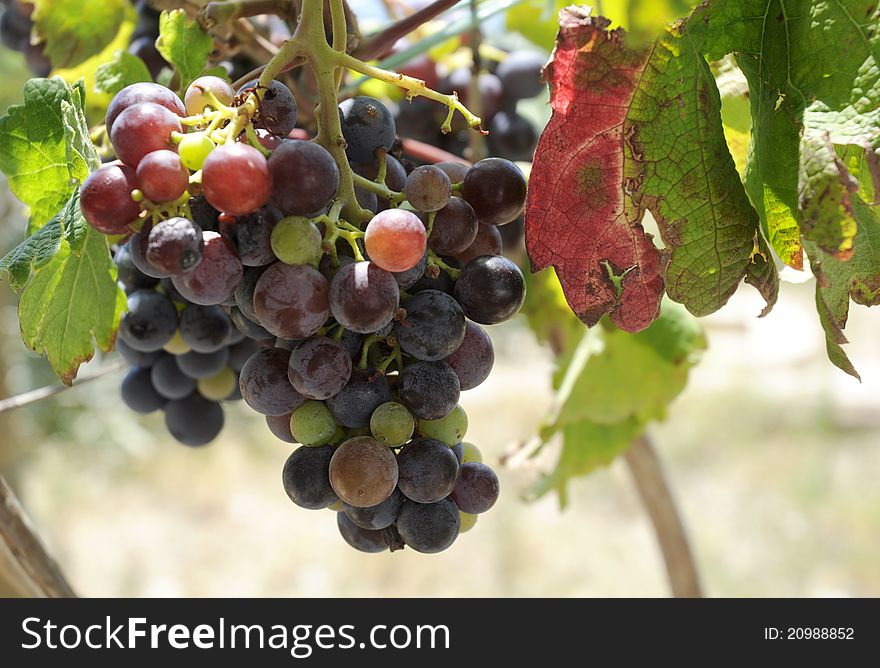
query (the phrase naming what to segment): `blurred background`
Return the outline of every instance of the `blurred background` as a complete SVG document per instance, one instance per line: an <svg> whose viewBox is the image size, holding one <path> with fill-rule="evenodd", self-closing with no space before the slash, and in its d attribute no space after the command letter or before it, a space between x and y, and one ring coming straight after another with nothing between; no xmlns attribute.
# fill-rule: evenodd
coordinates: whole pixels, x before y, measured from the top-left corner
<svg viewBox="0 0 880 668"><path fill-rule="evenodd" d="M288 500L281 485L281 469L292 448L270 435L262 418L240 404L229 407L222 437L206 448L192 450L176 444L166 432L160 414L139 418L119 398L120 371L36 404L0 414L0 472L16 490L47 546L81 596L668 596L666 574L652 528L622 460L571 483L569 507L562 511L554 494L526 503L522 493L555 461L552 449L524 465L498 467L503 492L498 504L447 552L429 557L409 551L368 555L351 550L339 537L332 513L301 510ZM757 319L762 306L756 292L744 287L721 312L702 320L710 346L665 420L649 429L684 518L707 596L880 596L880 443L880 355L875 314L853 304L848 330L848 352L863 379L861 384L830 365L814 304L814 281L783 282L779 303L767 318ZM469 437L494 467L504 454L532 437L550 406L553 359L520 319L490 329L496 348L496 367L487 382L461 397L470 419ZM56 382L47 362L26 350L19 336L15 296L5 282L0 288L0 399ZM27 217L0 179L0 247L4 252L19 242ZM28 73L21 55L0 49L0 108L16 102ZM84 378L115 360L115 353L82 368ZM370 3L364 14L381 20L383 9Z"/></svg>

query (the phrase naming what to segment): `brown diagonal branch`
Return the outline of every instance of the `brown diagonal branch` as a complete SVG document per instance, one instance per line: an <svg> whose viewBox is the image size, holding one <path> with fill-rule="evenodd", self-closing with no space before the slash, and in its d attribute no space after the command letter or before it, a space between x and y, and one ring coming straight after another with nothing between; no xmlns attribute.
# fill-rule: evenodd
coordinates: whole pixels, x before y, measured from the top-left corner
<svg viewBox="0 0 880 668"><path fill-rule="evenodd" d="M686 532L663 472L661 464L654 448L647 436L643 436L634 441L625 454L625 460L630 470L643 503L651 518L664 559L673 595L682 598L697 598L703 596L697 570L687 538Z"/></svg>
<svg viewBox="0 0 880 668"><path fill-rule="evenodd" d="M76 596L54 559L49 555L34 530L30 521L12 490L0 475L0 540L2 550L24 578L28 591L49 598L71 598Z"/></svg>
<svg viewBox="0 0 880 668"><path fill-rule="evenodd" d="M363 41L352 54L363 60L371 60L383 57L388 53L397 41L425 23L435 18L443 12L457 4L461 0L434 0L436 1L416 12L393 23L377 34Z"/></svg>

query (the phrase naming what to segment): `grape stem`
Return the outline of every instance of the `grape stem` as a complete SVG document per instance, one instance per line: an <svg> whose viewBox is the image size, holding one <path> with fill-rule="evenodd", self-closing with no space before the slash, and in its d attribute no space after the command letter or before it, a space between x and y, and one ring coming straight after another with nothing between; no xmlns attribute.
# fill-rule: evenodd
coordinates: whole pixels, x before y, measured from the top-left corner
<svg viewBox="0 0 880 668"><path fill-rule="evenodd" d="M428 265L437 267L447 273L452 279L457 280L461 272L461 270L450 266L446 263L432 251L428 250L429 258Z"/></svg>
<svg viewBox="0 0 880 668"><path fill-rule="evenodd" d="M361 228L374 214L359 205L355 194L355 184L382 195L397 204L403 201L403 195L389 190L383 184L355 178L345 153L346 143L342 133L338 109L338 88L345 68L405 89L408 100L420 95L445 105L449 111L441 130L448 133L451 129L451 118L456 111L464 116L469 126L482 132L480 118L469 111L458 99L456 94L444 95L426 87L424 81L372 66L347 53L347 19L350 13L343 0L328 0L332 32L332 45L327 41L324 16L324 0L303 0L295 31L260 73L259 86L231 116L228 108L217 110L232 122L223 130L225 141L233 141L248 125L258 110L263 92L275 78L298 61L306 61L313 71L318 91L317 121L318 133L315 140L331 153L339 169L340 177L338 196L344 203L342 211L348 221ZM239 0L226 3L212 3L208 5L234 5L228 9L217 7L210 10L215 17L253 9L257 0ZM278 8L283 3L268 3L273 7ZM242 10L246 4L250 9Z"/></svg>
<svg viewBox="0 0 880 668"><path fill-rule="evenodd" d="M358 366L359 369L366 369L368 365L369 353L371 346L376 343L384 340L384 337L373 334L366 338L363 344L362 351Z"/></svg>

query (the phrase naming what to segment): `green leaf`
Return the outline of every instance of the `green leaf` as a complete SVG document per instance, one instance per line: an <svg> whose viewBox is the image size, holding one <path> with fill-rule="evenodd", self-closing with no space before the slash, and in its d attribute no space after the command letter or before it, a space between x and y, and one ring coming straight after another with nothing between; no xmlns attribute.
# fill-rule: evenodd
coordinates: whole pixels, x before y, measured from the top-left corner
<svg viewBox="0 0 880 668"><path fill-rule="evenodd" d="M819 134L805 134L802 142L799 181L799 197L802 235L813 242L824 252L844 260L852 256L857 224L853 214L852 194L859 190L859 184L850 174L844 162L838 156L827 132Z"/></svg>
<svg viewBox="0 0 880 668"><path fill-rule="evenodd" d="M157 47L162 56L174 67L180 78L179 90L184 92L191 82L201 74L213 49L213 39L194 21L190 21L183 10L163 11L160 20L160 35L157 41Z"/></svg>
<svg viewBox="0 0 880 668"><path fill-rule="evenodd" d="M114 59L110 62L100 65L96 72L96 90L100 92L114 94L129 85L136 83L153 81L146 65L139 57L124 50L114 52Z"/></svg>
<svg viewBox="0 0 880 668"><path fill-rule="evenodd" d="M651 421L664 418L667 407L684 388L690 370L698 361L707 344L699 325L680 305L665 301L658 321L635 335L610 326L587 331L573 352L560 358L567 365L557 385L558 391L554 408L541 430L539 438L543 445L558 435L562 440L562 453L555 469L536 484L532 491L536 496L556 488L564 505L566 481L608 463L627 448L644 430Z"/></svg>
<svg viewBox="0 0 880 668"><path fill-rule="evenodd" d="M101 350L108 351L112 349L122 313L126 306L125 295L116 282L116 269L110 256L107 237L89 227L80 255L73 253L66 241L62 241L57 255L35 273L24 289L19 304L19 316L23 340L35 352L45 355L54 370L67 385L72 382L80 365L93 357L95 343Z"/></svg>
<svg viewBox="0 0 880 668"><path fill-rule="evenodd" d="M30 209L29 230L31 234L52 219L68 200L75 184L83 181L88 174L88 167L95 159L93 146L89 151L90 142L81 109L82 86L71 87L58 77L50 79L31 79L24 86L24 104L10 107L6 116L0 119L0 168L8 178L11 191ZM63 108L63 103L74 108Z"/></svg>
<svg viewBox="0 0 880 668"><path fill-rule="evenodd" d="M62 212L16 247L0 260L0 270L7 272L9 277L11 287L17 291L23 287L31 275L32 270L40 268L53 259L59 251L63 235L60 217L65 214Z"/></svg>
<svg viewBox="0 0 880 668"><path fill-rule="evenodd" d="M738 62L749 81L753 123L752 146L747 175L747 188L775 250L785 262L797 268L802 267L798 208L798 173L803 160L801 137L828 133L831 144L853 144L876 147L880 137L880 35L876 29L880 11L875 0L810 0L726 0L711 5L719 18L714 29L722 47L739 52ZM813 236L824 237L827 232L813 228ZM832 229L831 237L839 236Z"/></svg>
<svg viewBox="0 0 880 668"><path fill-rule="evenodd" d="M133 11L128 0L34 0L35 7L33 16L36 32L45 43L45 53L50 59L54 68L72 67L101 52L114 38L129 12Z"/></svg>

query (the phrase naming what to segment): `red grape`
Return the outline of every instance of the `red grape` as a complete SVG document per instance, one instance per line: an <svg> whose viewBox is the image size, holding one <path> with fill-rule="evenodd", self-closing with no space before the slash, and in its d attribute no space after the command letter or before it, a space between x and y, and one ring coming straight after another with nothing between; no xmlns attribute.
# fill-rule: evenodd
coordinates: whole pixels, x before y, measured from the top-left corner
<svg viewBox="0 0 880 668"><path fill-rule="evenodd" d="M132 191L137 187L133 170L120 163L111 163L101 167L89 175L83 184L80 196L80 205L84 216L91 226L107 235L120 235L126 232L130 223L137 219L140 212L140 205L131 198Z"/></svg>
<svg viewBox="0 0 880 668"><path fill-rule="evenodd" d="M234 216L243 216L254 212L267 203L272 190L272 183L266 159L256 148L243 143L234 143L221 146L210 153L204 163L202 171L202 183L206 199L214 208Z"/></svg>
<svg viewBox="0 0 880 668"><path fill-rule="evenodd" d="M179 155L173 151L162 149L147 154L139 163L136 172L138 184L145 197L153 202L161 203L174 201L181 197L189 185L189 171L182 165Z"/></svg>
<svg viewBox="0 0 880 668"><path fill-rule="evenodd" d="M426 247L426 233L424 225L416 215L403 209L387 209L374 217L367 226L364 240L367 252L372 262L382 269L391 272L404 272L417 265L421 259Z"/></svg>
<svg viewBox="0 0 880 668"><path fill-rule="evenodd" d="M115 120L111 134L111 141L118 157L129 166L136 168L143 157L151 152L163 149L175 149L171 139L172 132L181 132L182 130L179 117L165 107L150 102L146 102L127 107Z"/></svg>

